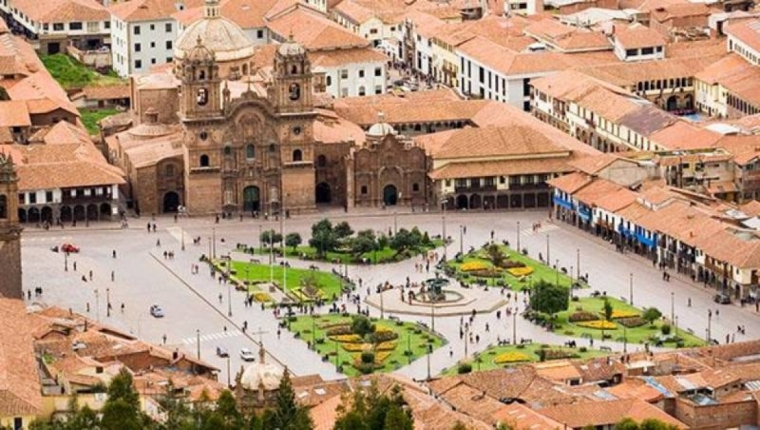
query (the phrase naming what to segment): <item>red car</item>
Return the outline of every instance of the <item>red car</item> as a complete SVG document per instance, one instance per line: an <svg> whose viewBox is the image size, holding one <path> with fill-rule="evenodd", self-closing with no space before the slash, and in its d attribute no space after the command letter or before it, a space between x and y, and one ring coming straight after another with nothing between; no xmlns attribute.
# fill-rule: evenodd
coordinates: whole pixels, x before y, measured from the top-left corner
<svg viewBox="0 0 760 430"><path fill-rule="evenodd" d="M65 253L78 253L80 249L77 247L69 243L64 243L61 247L61 251Z"/></svg>

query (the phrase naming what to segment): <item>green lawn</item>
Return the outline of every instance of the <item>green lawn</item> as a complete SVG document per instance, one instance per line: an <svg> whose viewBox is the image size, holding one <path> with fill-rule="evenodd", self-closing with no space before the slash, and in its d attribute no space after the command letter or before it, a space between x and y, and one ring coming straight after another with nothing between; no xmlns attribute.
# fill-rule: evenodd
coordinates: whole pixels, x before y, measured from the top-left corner
<svg viewBox="0 0 760 430"><path fill-rule="evenodd" d="M81 116L82 121L86 128L90 134L99 134L99 129L97 123L102 119L109 116L119 113L118 109L110 108L104 108L102 109L97 109L93 110L83 109L80 110Z"/></svg>
<svg viewBox="0 0 760 430"><path fill-rule="evenodd" d="M521 254L503 245L499 247L510 260L520 262L533 269L532 274L521 279L511 275L505 271L500 277L478 277L461 271L460 268L463 264L470 262L478 262L483 264L488 268L493 268L493 265L488 258L484 249L480 249L466 255L459 260L451 260L447 263L450 270L453 269L458 280L473 283L483 283L489 285L499 285L502 283L507 285L514 290L520 290L529 288L540 279L552 284L557 283L566 287L571 286L571 278L563 273L527 256Z"/></svg>
<svg viewBox="0 0 760 430"><path fill-rule="evenodd" d="M41 59L46 68L64 89L81 88L90 85L111 85L125 82L114 74L103 75L89 68L70 57L64 54L42 55Z"/></svg>
<svg viewBox="0 0 760 430"><path fill-rule="evenodd" d="M326 257L318 260L317 249L310 246L300 246L295 249L287 246L285 252L287 257L297 258L306 260L335 262L338 261L342 264L354 264L359 263L365 259L370 263L378 264L394 262L404 260L398 258L396 251L388 247L386 247L375 252L369 252L362 254L359 258L355 258L353 254L346 252L327 252ZM411 256L418 255L428 250L434 249L443 245L443 240L432 240L432 246L428 247L422 247L419 249L411 250ZM265 246L263 250L259 247L254 248L246 246L247 251L256 254L267 254L271 251ZM279 250L279 246L275 246L275 252Z"/></svg>
<svg viewBox="0 0 760 430"><path fill-rule="evenodd" d="M362 373L352 365L353 361L360 353L346 351L342 346L343 344L330 339L326 334L329 327L324 326L344 322L351 323L351 317L336 315L326 315L324 316L302 316L296 317L290 323L290 330L304 341L312 344L316 341L317 352L323 359L327 358L332 363L342 366L341 372L350 377L356 376ZM398 338L394 341L396 346L375 370L375 372L390 372L404 366L425 355L428 348L427 344L432 344L434 350L444 345L445 341L425 328L413 323L406 322L402 323L390 320L373 319L371 320L376 326L390 330L398 334ZM403 352L411 347L412 354L406 356Z"/></svg>
<svg viewBox="0 0 760 430"><path fill-rule="evenodd" d="M287 292L294 300L299 301L299 299L308 300L308 298L301 295L299 291L305 279L315 281L322 298L328 301L332 301L334 296L339 297L341 293L341 288L342 282L340 278L330 273L321 271L305 269L291 268L284 269L283 266L275 265L270 272L270 266L265 264L253 264L248 262L238 261L232 261L232 275L241 280L247 280L250 282L269 282L271 274L276 284L282 287L283 273L285 269L285 288ZM224 267L224 262L220 262L220 267Z"/></svg>
<svg viewBox="0 0 760 430"><path fill-rule="evenodd" d="M482 371L508 367L525 363L541 361L538 352L544 346L546 346L548 350L559 351L567 355L564 357L558 357L554 359L572 358L585 359L608 356L611 353L592 349L580 348L570 348L562 346L550 345L545 345L534 343L522 345L492 346L473 357L467 360L460 361L460 363L469 363L472 367L472 371ZM525 358L528 360L502 363L494 362L503 354L511 354L516 358ZM442 375L454 375L458 373L458 365L443 370Z"/></svg>
<svg viewBox="0 0 760 430"><path fill-rule="evenodd" d="M600 315L599 319L603 319L603 298L583 298L578 301L572 301L568 310L557 314L556 322L560 328L555 328L555 332L568 336L583 337L590 336L597 340L601 340L602 330L580 326L576 323L568 322L569 316L578 311L592 312ZM629 343L639 343L652 342L650 338L654 335L660 335L663 321L656 321L652 327L648 324L633 328L626 328L613 320L618 328L611 330L605 330L604 334L611 335L611 340L622 342L625 334ZM670 334L676 334L683 339L684 346L700 346L706 344L703 340L679 328L677 334L673 329ZM640 316L643 311L620 300L608 297L614 311L634 312ZM675 347L675 342L666 342L664 346Z"/></svg>

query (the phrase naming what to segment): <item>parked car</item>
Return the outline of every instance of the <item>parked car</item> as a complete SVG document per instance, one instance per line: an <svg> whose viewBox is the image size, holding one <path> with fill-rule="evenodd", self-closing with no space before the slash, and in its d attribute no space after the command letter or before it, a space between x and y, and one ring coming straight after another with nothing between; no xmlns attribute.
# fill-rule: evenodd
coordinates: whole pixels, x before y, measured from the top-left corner
<svg viewBox="0 0 760 430"><path fill-rule="evenodd" d="M157 305L152 305L150 308L150 313L153 317L158 318L163 318L165 315L164 311L161 306Z"/></svg>
<svg viewBox="0 0 760 430"><path fill-rule="evenodd" d="M64 243L60 248L62 252L67 253L78 253L80 250L80 248L73 245L69 243Z"/></svg>
<svg viewBox="0 0 760 430"><path fill-rule="evenodd" d="M714 295L713 299L715 303L722 304L729 304L731 303L731 299L729 295L720 293L721 294L718 294Z"/></svg>
<svg viewBox="0 0 760 430"><path fill-rule="evenodd" d="M246 348L242 348L240 352L240 356L242 360L247 362L254 361L255 361L255 356L253 352L250 349Z"/></svg>
<svg viewBox="0 0 760 430"><path fill-rule="evenodd" d="M216 355L220 357L228 357L229 355L227 349L223 347L219 346L217 346L216 349Z"/></svg>

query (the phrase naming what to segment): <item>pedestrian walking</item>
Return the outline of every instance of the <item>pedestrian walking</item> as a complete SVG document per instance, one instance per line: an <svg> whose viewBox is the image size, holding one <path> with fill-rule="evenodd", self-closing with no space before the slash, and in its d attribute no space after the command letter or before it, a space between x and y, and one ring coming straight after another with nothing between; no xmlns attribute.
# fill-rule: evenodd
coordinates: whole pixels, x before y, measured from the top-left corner
<svg viewBox="0 0 760 430"><path fill-rule="evenodd" d="M77 271L77 263L75 262L73 262L73 270L76 271Z"/></svg>
<svg viewBox="0 0 760 430"><path fill-rule="evenodd" d="M114 282L115 280L115 273L112 269L111 274L111 281Z"/></svg>
<svg viewBox="0 0 760 430"><path fill-rule="evenodd" d="M112 252L112 256L115 260L117 257L117 255L116 250L113 250Z"/></svg>
<svg viewBox="0 0 760 430"><path fill-rule="evenodd" d="M93 272L91 269L89 272L89 280L92 281L93 277Z"/></svg>
<svg viewBox="0 0 760 430"><path fill-rule="evenodd" d="M161 244L160 239L157 239L156 244L157 247L161 247Z"/></svg>
<svg viewBox="0 0 760 430"><path fill-rule="evenodd" d="M120 307L121 313L124 313L125 309L125 304L123 303L121 303Z"/></svg>
<svg viewBox="0 0 760 430"><path fill-rule="evenodd" d="M691 307L692 306L692 302L691 298L688 298L688 307Z"/></svg>
<svg viewBox="0 0 760 430"><path fill-rule="evenodd" d="M164 346L166 344L167 340L167 335L165 334L163 334L162 338Z"/></svg>
<svg viewBox="0 0 760 430"><path fill-rule="evenodd" d="M218 297L220 305L222 303L223 299L223 294L221 293L219 293Z"/></svg>
<svg viewBox="0 0 760 430"><path fill-rule="evenodd" d="M88 301L86 304L86 312L88 312L89 314L90 310L90 305Z"/></svg>

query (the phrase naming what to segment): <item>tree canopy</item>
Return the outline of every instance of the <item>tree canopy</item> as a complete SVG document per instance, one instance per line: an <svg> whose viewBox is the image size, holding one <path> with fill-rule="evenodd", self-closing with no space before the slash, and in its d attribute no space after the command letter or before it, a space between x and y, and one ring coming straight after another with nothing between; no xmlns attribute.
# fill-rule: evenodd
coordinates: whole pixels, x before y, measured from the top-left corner
<svg viewBox="0 0 760 430"><path fill-rule="evenodd" d="M530 306L533 310L550 314L554 314L566 310L569 305L569 290L565 287L549 283L543 280L539 280L533 287L530 298Z"/></svg>

